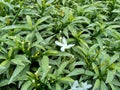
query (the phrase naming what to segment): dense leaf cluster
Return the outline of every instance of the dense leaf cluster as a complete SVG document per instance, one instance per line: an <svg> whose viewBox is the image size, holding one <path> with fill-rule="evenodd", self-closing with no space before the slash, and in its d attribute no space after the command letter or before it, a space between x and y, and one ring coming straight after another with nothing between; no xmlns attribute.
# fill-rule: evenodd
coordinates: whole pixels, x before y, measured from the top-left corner
<svg viewBox="0 0 120 90"><path fill-rule="evenodd" d="M120 0L0 0L0 90L67 90L71 88L71 86L76 79L79 83L88 81L87 82L92 85L91 90L120 90L120 29ZM56 44L55 41L62 43L62 38L66 38L65 44L72 45L70 48L66 47L63 42L64 50L61 51L61 47Z"/></svg>

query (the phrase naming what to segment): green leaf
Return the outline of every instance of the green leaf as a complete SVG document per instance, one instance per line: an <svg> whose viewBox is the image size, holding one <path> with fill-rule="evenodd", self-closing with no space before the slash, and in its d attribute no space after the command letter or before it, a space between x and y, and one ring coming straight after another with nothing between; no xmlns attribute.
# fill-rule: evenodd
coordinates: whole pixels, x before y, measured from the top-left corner
<svg viewBox="0 0 120 90"><path fill-rule="evenodd" d="M41 64L43 73L41 81L42 80L46 77L46 76L49 70L49 58L47 56L43 56L42 61L41 59Z"/></svg>
<svg viewBox="0 0 120 90"><path fill-rule="evenodd" d="M120 83L118 79L114 79L111 83L116 86L119 86L120 88Z"/></svg>
<svg viewBox="0 0 120 90"><path fill-rule="evenodd" d="M17 66L14 71L8 83L9 84L13 82L14 80L25 67L20 65L17 65Z"/></svg>
<svg viewBox="0 0 120 90"><path fill-rule="evenodd" d="M108 30L119 28L120 28L120 26L118 25L111 25L106 28Z"/></svg>
<svg viewBox="0 0 120 90"><path fill-rule="evenodd" d="M75 57L71 54L66 52L60 52L55 56L64 56Z"/></svg>
<svg viewBox="0 0 120 90"><path fill-rule="evenodd" d="M58 70L57 71L57 75L58 77L61 73L62 74L63 71L66 66L68 65L69 61L65 62L64 62L60 65Z"/></svg>
<svg viewBox="0 0 120 90"><path fill-rule="evenodd" d="M61 87L57 82L56 85L56 90L62 90Z"/></svg>
<svg viewBox="0 0 120 90"><path fill-rule="evenodd" d="M31 81L27 81L22 85L21 90L28 90L29 88L30 86L31 88L32 82Z"/></svg>
<svg viewBox="0 0 120 90"><path fill-rule="evenodd" d="M76 68L66 76L74 76L84 74L85 70L81 68L77 69Z"/></svg>
<svg viewBox="0 0 120 90"><path fill-rule="evenodd" d="M78 50L81 50L86 57L87 54L87 50L79 46L77 46Z"/></svg>
<svg viewBox="0 0 120 90"><path fill-rule="evenodd" d="M32 21L30 16L28 15L26 16L27 22L32 29Z"/></svg>
<svg viewBox="0 0 120 90"><path fill-rule="evenodd" d="M88 76L94 76L94 73L93 72L89 70L85 70L85 73L84 74Z"/></svg>
<svg viewBox="0 0 120 90"><path fill-rule="evenodd" d="M44 52L45 50L44 46L40 45L37 43L33 43L31 47L36 47L43 50Z"/></svg>
<svg viewBox="0 0 120 90"><path fill-rule="evenodd" d="M0 87L8 85L9 80L7 79L3 80L1 80L0 83Z"/></svg>
<svg viewBox="0 0 120 90"><path fill-rule="evenodd" d="M112 90L116 90L114 85L110 83L109 84Z"/></svg>
<svg viewBox="0 0 120 90"><path fill-rule="evenodd" d="M3 0L1 0L0 3L2 5L6 7L6 6L10 8L11 9L13 9L13 7L10 3L6 2Z"/></svg>
<svg viewBox="0 0 120 90"><path fill-rule="evenodd" d="M48 74L49 77L53 79L56 79L56 75L54 74Z"/></svg>
<svg viewBox="0 0 120 90"><path fill-rule="evenodd" d="M45 53L45 55L58 55L58 51L54 50L47 50Z"/></svg>
<svg viewBox="0 0 120 90"><path fill-rule="evenodd" d="M66 82L64 83L68 82L66 83L70 82L74 82L75 81L71 78L69 77L62 77L64 78L59 78L61 79L57 80L63 83Z"/></svg>
<svg viewBox="0 0 120 90"><path fill-rule="evenodd" d="M69 30L74 37L77 37L77 33L78 34L76 30L73 26L73 25L70 24L68 27ZM82 31L81 30L81 32L82 32Z"/></svg>
<svg viewBox="0 0 120 90"><path fill-rule="evenodd" d="M67 28L64 28L63 32L66 37L69 37L68 30Z"/></svg>
<svg viewBox="0 0 120 90"><path fill-rule="evenodd" d="M62 4L65 5L66 1L67 0L62 0Z"/></svg>
<svg viewBox="0 0 120 90"><path fill-rule="evenodd" d="M74 19L74 23L85 23L90 24L90 22L89 18L83 16L79 16Z"/></svg>
<svg viewBox="0 0 120 90"><path fill-rule="evenodd" d="M101 80L101 90L108 90L108 89L104 81Z"/></svg>
<svg viewBox="0 0 120 90"><path fill-rule="evenodd" d="M115 9L111 12L116 13L120 13L120 10L119 9Z"/></svg>
<svg viewBox="0 0 120 90"><path fill-rule="evenodd" d="M8 60L3 61L0 65L0 74L1 74L7 70L7 69L10 65L10 61Z"/></svg>
<svg viewBox="0 0 120 90"><path fill-rule="evenodd" d="M120 40L120 33L115 30L111 30L111 32L112 36L119 40Z"/></svg>
<svg viewBox="0 0 120 90"><path fill-rule="evenodd" d="M14 50L13 48L9 48L8 55L9 58L11 58Z"/></svg>
<svg viewBox="0 0 120 90"><path fill-rule="evenodd" d="M84 41L86 40L80 39L78 40L81 42L78 42L82 45L84 45L84 47L89 48L88 44Z"/></svg>
<svg viewBox="0 0 120 90"><path fill-rule="evenodd" d="M102 50L103 48L103 42L102 38L98 37L96 38L99 45Z"/></svg>
<svg viewBox="0 0 120 90"><path fill-rule="evenodd" d="M116 70L108 70L107 74L106 83L109 83L113 80L116 73Z"/></svg>
<svg viewBox="0 0 120 90"><path fill-rule="evenodd" d="M99 71L97 65L94 63L92 63L93 70L95 71L96 75L99 75Z"/></svg>
<svg viewBox="0 0 120 90"><path fill-rule="evenodd" d="M37 20L37 21L34 26L35 27L42 23L43 22L50 18L50 16L47 16L43 17Z"/></svg>
<svg viewBox="0 0 120 90"><path fill-rule="evenodd" d="M53 0L48 0L46 3L46 5L48 5L52 3L53 2L55 1Z"/></svg>
<svg viewBox="0 0 120 90"><path fill-rule="evenodd" d="M95 82L93 89L94 90L98 89L100 85L100 80L98 78Z"/></svg>
<svg viewBox="0 0 120 90"><path fill-rule="evenodd" d="M23 55L17 55L16 54L15 59L10 60L17 65L23 65L24 67L25 64L32 63Z"/></svg>
<svg viewBox="0 0 120 90"><path fill-rule="evenodd" d="M10 26L6 26L1 29L1 30L5 30L18 29L26 29L24 30L29 29L31 28L27 25L12 25Z"/></svg>
<svg viewBox="0 0 120 90"><path fill-rule="evenodd" d="M94 44L93 46L89 48L89 54L90 56L93 52L94 54L94 52L99 45L98 44Z"/></svg>
<svg viewBox="0 0 120 90"><path fill-rule="evenodd" d="M37 4L39 4L42 8L42 0L37 0Z"/></svg>
<svg viewBox="0 0 120 90"><path fill-rule="evenodd" d="M44 41L44 40L39 32L36 32L35 35L37 39L37 43L38 41L39 43ZM33 42L33 44L34 44L34 43Z"/></svg>
<svg viewBox="0 0 120 90"><path fill-rule="evenodd" d="M110 64L113 64L119 57L119 53L118 52L114 52L116 53L111 57Z"/></svg>

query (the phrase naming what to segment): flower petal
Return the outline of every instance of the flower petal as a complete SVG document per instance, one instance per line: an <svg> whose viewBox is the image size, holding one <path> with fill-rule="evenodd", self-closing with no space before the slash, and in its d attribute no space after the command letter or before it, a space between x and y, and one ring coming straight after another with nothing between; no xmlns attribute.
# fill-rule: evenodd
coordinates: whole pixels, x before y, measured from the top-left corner
<svg viewBox="0 0 120 90"><path fill-rule="evenodd" d="M65 47L66 45L67 47L67 41L65 37L64 38L63 36L62 41Z"/></svg>
<svg viewBox="0 0 120 90"><path fill-rule="evenodd" d="M73 83L73 87L75 88L79 86L79 84L77 80Z"/></svg>
<svg viewBox="0 0 120 90"><path fill-rule="evenodd" d="M92 87L93 86L89 84L85 87L88 89Z"/></svg>
<svg viewBox="0 0 120 90"><path fill-rule="evenodd" d="M70 90L84 90L84 88L81 88L79 85L78 81L77 80L75 81L74 82Z"/></svg>
<svg viewBox="0 0 120 90"><path fill-rule="evenodd" d="M71 44L67 45L66 49L68 49L74 46L76 44Z"/></svg>
<svg viewBox="0 0 120 90"><path fill-rule="evenodd" d="M55 41L55 44L59 46L65 46L63 44L57 41Z"/></svg>
<svg viewBox="0 0 120 90"><path fill-rule="evenodd" d="M85 89L83 90L86 90L92 87L92 85L91 84L87 84L87 80L84 84L83 82L81 83L83 88Z"/></svg>
<svg viewBox="0 0 120 90"><path fill-rule="evenodd" d="M86 82L82 83L84 82L81 83L83 87L87 86L87 80Z"/></svg>
<svg viewBox="0 0 120 90"><path fill-rule="evenodd" d="M64 52L65 51L65 47L61 47L61 51Z"/></svg>
<svg viewBox="0 0 120 90"><path fill-rule="evenodd" d="M79 88L72 88L69 90L84 90L84 88L83 88L77 87Z"/></svg>

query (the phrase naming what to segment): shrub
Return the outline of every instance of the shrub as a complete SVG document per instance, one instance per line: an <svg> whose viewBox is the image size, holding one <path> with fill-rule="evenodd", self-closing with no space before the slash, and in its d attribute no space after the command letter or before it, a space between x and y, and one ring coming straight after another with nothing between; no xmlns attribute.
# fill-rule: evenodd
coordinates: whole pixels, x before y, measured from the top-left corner
<svg viewBox="0 0 120 90"><path fill-rule="evenodd" d="M120 30L119 32L120 24L119 26L120 18L120 0L1 0L0 3L0 50L0 90L69 90L67 89L83 90L83 85L85 90L89 89L92 90L120 90L120 84L119 80L120 74L120 63L119 59L120 49Z"/></svg>

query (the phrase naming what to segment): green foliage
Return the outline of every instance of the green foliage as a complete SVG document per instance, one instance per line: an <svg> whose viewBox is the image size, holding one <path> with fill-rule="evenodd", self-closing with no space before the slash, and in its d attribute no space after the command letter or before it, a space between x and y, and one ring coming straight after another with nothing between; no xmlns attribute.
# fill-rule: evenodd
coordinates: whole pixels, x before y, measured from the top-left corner
<svg viewBox="0 0 120 90"><path fill-rule="evenodd" d="M80 82L87 82L93 86L89 90L120 90L120 30L120 0L0 0L0 90L66 90L70 89L72 84L77 80ZM54 41L63 42L58 46ZM67 50L61 51L62 46ZM65 37L66 41L62 39Z"/></svg>

